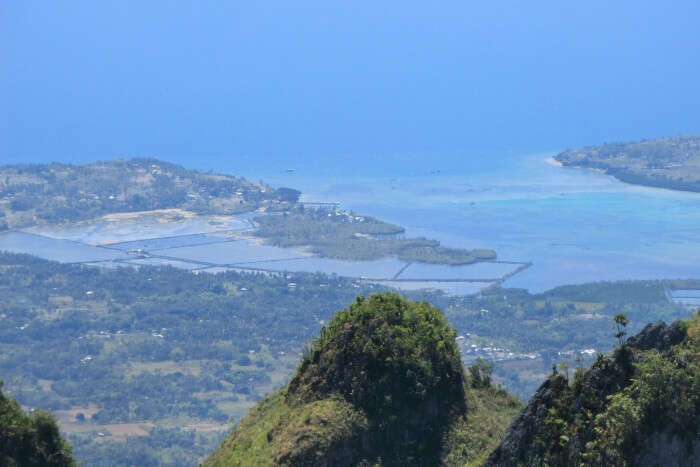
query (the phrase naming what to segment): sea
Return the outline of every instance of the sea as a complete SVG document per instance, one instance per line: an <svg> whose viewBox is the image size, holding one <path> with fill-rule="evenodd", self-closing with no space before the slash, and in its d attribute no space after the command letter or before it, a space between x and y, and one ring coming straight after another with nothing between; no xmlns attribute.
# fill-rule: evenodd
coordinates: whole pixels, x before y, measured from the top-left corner
<svg viewBox="0 0 700 467"><path fill-rule="evenodd" d="M700 194L630 185L598 171L560 167L553 158L557 151L533 154L508 153L489 158L472 158L465 167L453 161L441 167L440 158L422 158L417 165L411 157L402 165L400 157L386 158L373 168L371 158L360 158L354 165L351 159L344 159L336 165L331 162L306 164L299 160L247 173L250 178L263 180L275 186L288 186L302 190L302 201L338 202L342 208L405 226L408 235L435 238L447 246L465 248L493 248L502 261L532 262L533 266L506 281L505 286L541 292L560 285L612 280L700 278ZM240 163L219 159L216 171L241 173Z"/></svg>
<svg viewBox="0 0 700 467"><path fill-rule="evenodd" d="M462 271L447 267L450 271L422 270L416 265L404 271L402 278L415 280L496 277L518 267L515 263L533 263L530 267L508 278L503 285L539 293L561 285L599 281L700 278L700 194L626 184L598 171L560 167L553 157L558 151L519 154L513 151L498 153L423 156L407 154L314 157L242 158L162 158L195 169L225 173L301 190L302 201L339 203L339 208L404 226L408 236L422 236L439 240L443 245L460 248L488 248L496 250L499 260L510 264L494 264L487 272L474 265ZM63 261L124 261L123 254L89 246L165 235L202 234L205 222L194 219L163 234L161 225L124 225L122 231L99 224L72 228L37 227L31 234L6 234L0 246ZM375 262L371 264L337 264L332 260L298 258L299 252L267 252L258 244L250 252L278 262L263 265L269 269L322 271L389 280L404 265ZM184 236L184 245L160 245L173 257L162 261L214 261L226 257L226 263L241 263L239 243L204 242ZM450 293L474 293L489 283L445 283L458 289ZM63 240L53 243L37 234ZM224 256L223 249L233 250ZM424 286L417 282L410 287Z"/></svg>

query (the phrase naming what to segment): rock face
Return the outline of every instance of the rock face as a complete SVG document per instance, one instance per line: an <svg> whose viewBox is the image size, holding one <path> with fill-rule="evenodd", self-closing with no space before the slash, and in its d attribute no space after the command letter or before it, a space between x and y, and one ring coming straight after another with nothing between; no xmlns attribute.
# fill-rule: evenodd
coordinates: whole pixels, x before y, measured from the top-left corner
<svg viewBox="0 0 700 467"><path fill-rule="evenodd" d="M634 336L629 339L626 344L631 347L640 350L648 350L653 349L664 350L668 350L671 346L676 345L683 341L686 335L686 329L679 321L669 326L662 322L655 323L646 325L644 329Z"/></svg>
<svg viewBox="0 0 700 467"><path fill-rule="evenodd" d="M554 465L660 465L692 466L700 465L700 403L699 364L700 318L696 317L687 322L678 322L668 326L663 323L650 324L609 357L600 357L588 371L580 372L571 383L561 374L554 374L544 382L527 406L513 421L500 445L492 453L484 464L488 466Z"/></svg>
<svg viewBox="0 0 700 467"><path fill-rule="evenodd" d="M534 459L541 458L543 454L543 447L537 442L540 430L549 416L549 411L561 397L568 383L562 375L554 375L546 380L531 399L526 407L515 419L507 430L503 440L496 450L489 457L486 464L495 466L504 465L518 465L520 459Z"/></svg>

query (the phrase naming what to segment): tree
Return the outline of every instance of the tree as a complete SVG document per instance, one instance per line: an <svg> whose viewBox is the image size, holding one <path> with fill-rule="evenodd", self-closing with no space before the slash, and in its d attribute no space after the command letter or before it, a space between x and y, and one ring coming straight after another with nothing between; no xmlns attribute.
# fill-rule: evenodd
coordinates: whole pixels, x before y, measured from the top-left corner
<svg viewBox="0 0 700 467"><path fill-rule="evenodd" d="M625 314L618 314L613 317L614 324L616 331L615 337L619 340L619 344L622 345L624 342L624 337L626 334L626 326L628 325L629 321Z"/></svg>
<svg viewBox="0 0 700 467"><path fill-rule="evenodd" d="M566 360L564 360L559 363L559 366L561 370L564 374L566 379L568 380L569 376L569 362Z"/></svg>
<svg viewBox="0 0 700 467"><path fill-rule="evenodd" d="M57 423L54 417L47 412L37 411L30 415L25 414L16 401L5 396L2 392L2 383L0 380L0 466L42 466L71 467L76 465L71 448L65 439L61 437Z"/></svg>
<svg viewBox="0 0 700 467"><path fill-rule="evenodd" d="M276 190L276 194L281 201L285 201L291 203L296 203L301 195L300 191L290 188L285 187L281 187Z"/></svg>
<svg viewBox="0 0 700 467"><path fill-rule="evenodd" d="M578 354L574 360L577 366L574 372L573 379L574 385L579 384L582 380L586 372L585 361L584 357Z"/></svg>
<svg viewBox="0 0 700 467"><path fill-rule="evenodd" d="M471 378L471 385L475 388L486 387L490 386L493 369L493 364L479 357L468 368Z"/></svg>

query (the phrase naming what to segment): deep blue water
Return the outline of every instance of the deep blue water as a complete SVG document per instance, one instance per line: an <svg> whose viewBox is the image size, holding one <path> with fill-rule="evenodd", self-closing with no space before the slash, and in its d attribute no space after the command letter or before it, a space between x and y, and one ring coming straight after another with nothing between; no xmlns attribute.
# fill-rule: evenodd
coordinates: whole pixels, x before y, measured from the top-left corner
<svg viewBox="0 0 700 467"><path fill-rule="evenodd" d="M245 2L151 0L147 2L74 0L55 2L25 0L0 4L0 162L88 161L118 157L154 156L204 170L225 170L246 175L289 168L325 176L361 172L368 176L417 175L437 168L468 173L482 166L498 166L507 155L700 131L700 2L689 0L666 2L640 0L569 2L508 0L493 2L324 1L320 0Z"/></svg>

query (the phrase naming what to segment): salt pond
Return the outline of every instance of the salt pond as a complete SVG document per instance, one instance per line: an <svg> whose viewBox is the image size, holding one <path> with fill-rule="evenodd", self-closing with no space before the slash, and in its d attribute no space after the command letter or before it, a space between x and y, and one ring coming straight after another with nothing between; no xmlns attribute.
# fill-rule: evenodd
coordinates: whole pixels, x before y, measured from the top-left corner
<svg viewBox="0 0 700 467"><path fill-rule="evenodd" d="M678 289L669 291L671 299L676 303L691 307L700 306L700 290L694 289L686 290L688 289Z"/></svg>
<svg viewBox="0 0 700 467"><path fill-rule="evenodd" d="M342 276L372 279L393 279L406 265L405 263L392 258L374 261L353 262L314 257L308 257L310 258L260 262L253 264L249 263L248 265L271 271L308 272L318 272L328 274L334 274Z"/></svg>
<svg viewBox="0 0 700 467"><path fill-rule="evenodd" d="M36 226L25 232L10 232L0 236L0 250L33 254L43 258L65 262L78 262L104 267L134 266L171 266L184 269L217 272L232 270L272 273L292 273L299 272L322 273L379 282L387 286L403 290L440 289L451 294L470 294L489 286L517 268L519 264L483 263L461 266L447 266L420 264L408 264L395 258L389 258L373 261L347 261L316 257L306 251L296 248L281 248L264 244L258 239L246 236L246 232L254 228L250 220L251 214L240 216L197 216L179 209L145 213L131 213L108 215L96 220L58 226Z"/></svg>
<svg viewBox="0 0 700 467"><path fill-rule="evenodd" d="M138 258L119 263L123 265L144 266L170 266L182 269L192 270L202 268L204 265L192 262L188 262L174 259L168 259L149 257L151 258Z"/></svg>
<svg viewBox="0 0 700 467"><path fill-rule="evenodd" d="M467 280L500 278L514 271L522 265L514 264L490 262L481 262L473 264L460 266L441 265L412 263L396 278L401 279L426 280L453 280L460 279Z"/></svg>
<svg viewBox="0 0 700 467"><path fill-rule="evenodd" d="M0 250L32 254L43 258L62 262L83 263L101 267L171 266L189 270L200 270L213 273L231 270L270 273L304 272L321 273L365 280L373 280L386 286L402 290L439 289L451 294L470 294L487 287L518 266L493 263L481 263L456 267L414 264L410 265L395 258L357 262L315 257L299 249L288 249L265 245L253 238L232 238L222 233L198 233L127 241L96 246L76 241L49 237L27 232L10 232L0 235ZM120 226L112 224L107 228L108 236L94 223L85 223L80 226L55 230L49 227L43 227L43 231L69 233L70 238L103 239L118 231L125 237L135 237L137 232L127 232ZM163 231L171 232L181 230L177 226L161 225ZM471 282L442 282L443 278L452 281L463 279ZM474 279L492 279L475 283ZM129 223L130 228L136 227L133 223ZM439 279L431 282L425 279Z"/></svg>
<svg viewBox="0 0 700 467"><path fill-rule="evenodd" d="M227 232L240 232L254 229L247 216L196 216L185 211L175 210L165 210L152 213L128 213L107 215L95 220L57 226L51 225L42 225L27 229L27 231L49 237L72 240L93 245L98 245L154 239L161 240L165 237L183 236L197 234L219 234Z"/></svg>
<svg viewBox="0 0 700 467"><path fill-rule="evenodd" d="M0 234L0 251L30 254L46 259L69 263L112 260L128 257L124 252L102 248L67 240L55 239L29 233L12 231Z"/></svg>
<svg viewBox="0 0 700 467"><path fill-rule="evenodd" d="M160 255L176 258L181 258L216 265L223 265L258 262L264 262L272 260L281 260L294 258L307 257L312 255L299 250L282 248L261 244L252 240L244 239L222 243L194 246L174 248L159 251Z"/></svg>
<svg viewBox="0 0 700 467"><path fill-rule="evenodd" d="M102 246L127 251L140 250L155 251L165 249L189 246L196 246L203 245L226 242L232 240L222 235L207 234L199 233L197 234L187 234L183 235L130 241L106 244Z"/></svg>

